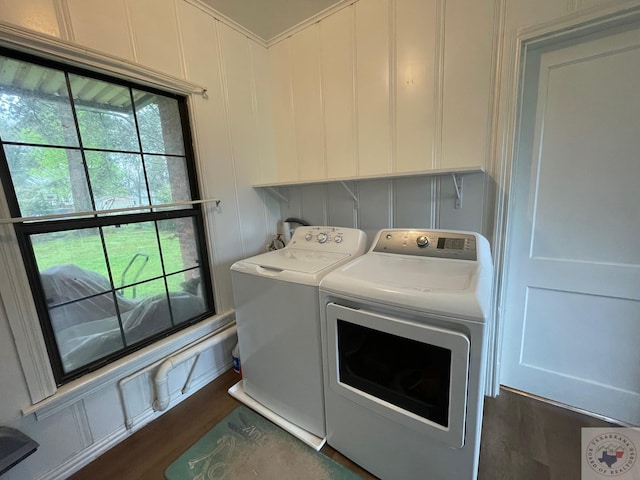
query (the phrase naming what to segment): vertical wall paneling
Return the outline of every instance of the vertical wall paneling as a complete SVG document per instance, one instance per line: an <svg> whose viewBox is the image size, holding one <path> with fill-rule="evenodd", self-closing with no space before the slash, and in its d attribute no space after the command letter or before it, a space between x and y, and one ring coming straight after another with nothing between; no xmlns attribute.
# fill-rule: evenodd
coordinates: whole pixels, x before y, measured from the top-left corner
<svg viewBox="0 0 640 480"><path fill-rule="evenodd" d="M461 0L447 0L446 5L444 80L442 147L441 168L447 168L479 165L484 166L486 161L487 125L490 121L489 108L493 30L495 0L479 0L472 2Z"/></svg>
<svg viewBox="0 0 640 480"><path fill-rule="evenodd" d="M418 176L414 177L397 179L393 181L394 202L393 223L393 228L431 228L433 224L432 213L431 188L431 177L423 176Z"/></svg>
<svg viewBox="0 0 640 480"><path fill-rule="evenodd" d="M94 441L86 409L85 408L84 401L81 400L70 407L73 416L78 438L80 443L83 448L90 446Z"/></svg>
<svg viewBox="0 0 640 480"><path fill-rule="evenodd" d="M290 38L274 45L268 49L269 58L274 129L277 175L278 181L294 181L299 179L295 130L295 120L293 105L293 92L291 75Z"/></svg>
<svg viewBox="0 0 640 480"><path fill-rule="evenodd" d="M19 430L36 440L40 445L38 451L26 460L13 467L3 478L8 475L11 480L50 478L67 478L68 475L43 475L43 472L56 469L57 463L52 464L51 459L59 459L60 464L74 453L80 452L85 448L89 435L86 431L79 433L85 427L78 428L78 409L74 406L70 406L57 413L55 418L50 417L40 421L35 420L33 415L26 418L20 423ZM84 423L81 419L79 423Z"/></svg>
<svg viewBox="0 0 640 480"><path fill-rule="evenodd" d="M435 26L434 67L433 110L433 117L434 121L433 130L432 163L434 168L440 168L441 164L442 150L442 124L444 96L444 52L446 4L446 0L436 0L435 9L436 22ZM437 180L431 179L433 183ZM434 187L431 192L435 191Z"/></svg>
<svg viewBox="0 0 640 480"><path fill-rule="evenodd" d="M356 211L354 200L340 183L332 183L327 185L327 202L328 218L327 223L332 226L341 226L355 228L357 224L357 209ZM353 182L348 182L349 187L356 190L357 196L357 183Z"/></svg>
<svg viewBox="0 0 640 480"><path fill-rule="evenodd" d="M109 2L98 0L66 0L74 38L77 43L129 60L134 60L131 33L128 26L127 13L124 0L113 0Z"/></svg>
<svg viewBox="0 0 640 480"><path fill-rule="evenodd" d="M326 184L316 184L301 187L301 209L303 218L313 225L327 225L327 188Z"/></svg>
<svg viewBox="0 0 640 480"><path fill-rule="evenodd" d="M249 46L252 71L251 75L253 96L256 137L258 148L257 154L259 165L259 182L275 181L276 177L275 157L272 121L272 113L270 92L268 54L266 48L253 42L249 42ZM277 222L280 217L279 201L267 192L263 190L258 192L264 204L265 228L268 236L275 234Z"/></svg>
<svg viewBox="0 0 640 480"><path fill-rule="evenodd" d="M108 416L103 413L111 406L121 406L122 402L116 385L112 385L101 389L83 399L82 402L93 439L98 440L109 436L120 429L124 422L124 413L121 407ZM136 391L141 393L135 397L138 398L144 395L144 389L140 388Z"/></svg>
<svg viewBox="0 0 640 480"><path fill-rule="evenodd" d="M295 131L299 176L300 180L312 180L326 178L324 128L322 105L320 73L320 41L318 24L314 24L292 37L290 42L291 52L293 99L295 118Z"/></svg>
<svg viewBox="0 0 640 480"><path fill-rule="evenodd" d="M387 173L391 172L391 156L389 96L389 11L388 0L368 0L355 3L356 29L356 87L358 118L359 165L358 174L365 175Z"/></svg>
<svg viewBox="0 0 640 480"><path fill-rule="evenodd" d="M258 113L257 117L258 123L257 127L259 135L260 155L260 164L261 182L268 182L277 181L274 133L272 118L273 114L271 100L271 85L269 79L269 58L267 49L257 44L251 42L250 47L253 69L253 79L256 96L256 108Z"/></svg>
<svg viewBox="0 0 640 480"><path fill-rule="evenodd" d="M513 0L508 2L507 17L508 15L507 26L509 29L539 24L561 17L567 13L567 4L565 1L551 0L541 0L537 1L527 0Z"/></svg>
<svg viewBox="0 0 640 480"><path fill-rule="evenodd" d="M76 40L72 24L71 14L67 0L53 0L53 2L57 20L60 38L72 42L76 42Z"/></svg>
<svg viewBox="0 0 640 480"><path fill-rule="evenodd" d="M462 208L456 209L455 204L456 195L452 179L450 175L445 175L438 177L439 184L439 213L439 228L445 229L474 231L487 236L488 233L485 228L484 215L484 205L482 200L485 194L486 178L484 173L477 173L463 176L463 189Z"/></svg>
<svg viewBox="0 0 640 480"><path fill-rule="evenodd" d="M391 172L395 172L397 168L396 160L397 150L397 81L398 77L397 72L397 53L396 10L396 0L388 0L388 46L389 64L388 68L389 74L389 134L390 146L389 167Z"/></svg>
<svg viewBox="0 0 640 480"><path fill-rule="evenodd" d="M383 228L390 228L393 224L392 218L393 208L392 180L374 180L370 181L359 182L358 186L359 196L358 227L366 232L370 243L377 231Z"/></svg>
<svg viewBox="0 0 640 480"><path fill-rule="evenodd" d="M191 97L190 107L195 121L193 126L202 192L203 196L220 198L224 201L219 208L214 208L213 204L206 204L207 220L215 279L217 307L222 311L233 308L229 266L243 254L238 240L241 236L240 220L228 122L225 106L225 92L223 88L222 70L217 32L218 23L214 18L201 14L199 10L183 1L180 5L180 18L183 24L181 29L187 67L191 80L196 81L208 87L207 98L196 95ZM205 62L201 61L204 55L209 59Z"/></svg>
<svg viewBox="0 0 640 480"><path fill-rule="evenodd" d="M321 64L322 92L324 111L324 124L326 141L327 178L337 178L357 175L357 146L354 85L354 6L352 5L323 20L319 25L321 40Z"/></svg>
<svg viewBox="0 0 640 480"><path fill-rule="evenodd" d="M181 52L180 52L174 0L126 0L131 23L134 34L136 61L145 65L179 78L184 78L182 67ZM161 36L157 32L162 32Z"/></svg>
<svg viewBox="0 0 640 480"><path fill-rule="evenodd" d="M265 227L264 206L261 196L251 185L260 181L259 149L259 138L256 134L257 114L254 101L255 93L253 89L251 57L249 47L250 40L240 33L224 24L219 24L219 34L223 72L226 80L224 84L227 104L226 108L232 147L239 216L241 220L241 240L244 255L252 255L261 252L268 236Z"/></svg>
<svg viewBox="0 0 640 480"><path fill-rule="evenodd" d="M606 3L611 3L606 0L575 0L576 2L575 8L580 9L592 7L602 5L606 5Z"/></svg>
<svg viewBox="0 0 640 480"><path fill-rule="evenodd" d="M285 189L281 189L288 200L288 201L280 201L280 208L282 213L281 217L284 220L291 217L306 220L303 216L301 197L301 187L290 187Z"/></svg>
<svg viewBox="0 0 640 480"><path fill-rule="evenodd" d="M56 13L56 9L52 0L24 0L20 1L10 0L0 0L0 17L2 21L17 25L31 30L57 37L61 34Z"/></svg>
<svg viewBox="0 0 640 480"><path fill-rule="evenodd" d="M439 71L436 59L436 36L438 32L437 1L426 2L422 0L396 0L396 66L395 70L396 82L396 116L395 127L396 145L395 170L401 172L423 170L433 168L433 154L434 134L437 120L434 102L435 79Z"/></svg>

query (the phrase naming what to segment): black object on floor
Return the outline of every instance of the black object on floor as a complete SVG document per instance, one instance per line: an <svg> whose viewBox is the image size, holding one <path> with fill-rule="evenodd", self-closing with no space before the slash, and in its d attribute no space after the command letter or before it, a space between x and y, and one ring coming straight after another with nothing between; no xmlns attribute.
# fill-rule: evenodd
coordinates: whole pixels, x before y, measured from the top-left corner
<svg viewBox="0 0 640 480"><path fill-rule="evenodd" d="M23 433L15 429L8 427L0 427L0 476L28 456L36 451L39 444Z"/></svg>

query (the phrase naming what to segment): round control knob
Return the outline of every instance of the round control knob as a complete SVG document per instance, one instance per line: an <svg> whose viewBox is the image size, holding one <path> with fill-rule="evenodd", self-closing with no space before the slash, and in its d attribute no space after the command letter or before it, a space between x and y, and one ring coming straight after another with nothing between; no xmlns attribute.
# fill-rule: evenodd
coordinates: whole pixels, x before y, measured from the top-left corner
<svg viewBox="0 0 640 480"><path fill-rule="evenodd" d="M341 236L336 236L335 239L335 243L341 243L343 241L343 237Z"/></svg>
<svg viewBox="0 0 640 480"><path fill-rule="evenodd" d="M307 233L305 236L305 240L307 241L311 241L313 237L311 233Z"/></svg>
<svg viewBox="0 0 640 480"><path fill-rule="evenodd" d="M320 243L324 243L327 241L328 237L326 233L319 233L318 236L318 242Z"/></svg>
<svg viewBox="0 0 640 480"><path fill-rule="evenodd" d="M426 235L422 235L417 238L416 241L418 247L423 248L427 247L429 244L429 240L427 236Z"/></svg>

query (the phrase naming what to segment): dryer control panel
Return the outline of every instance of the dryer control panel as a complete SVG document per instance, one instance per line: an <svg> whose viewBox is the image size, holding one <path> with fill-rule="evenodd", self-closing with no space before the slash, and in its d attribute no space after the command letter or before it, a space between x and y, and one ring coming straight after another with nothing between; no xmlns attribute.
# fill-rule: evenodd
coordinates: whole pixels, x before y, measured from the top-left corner
<svg viewBox="0 0 640 480"><path fill-rule="evenodd" d="M411 255L425 257L467 260L477 261L476 236L470 233L452 232L437 230L397 229L387 229L379 232L370 251L385 253Z"/></svg>

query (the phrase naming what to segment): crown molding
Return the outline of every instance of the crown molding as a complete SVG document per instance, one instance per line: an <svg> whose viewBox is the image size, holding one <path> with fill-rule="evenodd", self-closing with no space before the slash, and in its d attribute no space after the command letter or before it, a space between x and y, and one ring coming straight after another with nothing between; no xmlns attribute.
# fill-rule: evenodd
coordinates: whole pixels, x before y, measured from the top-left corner
<svg viewBox="0 0 640 480"><path fill-rule="evenodd" d="M356 3L358 0L342 0L337 3L321 11L314 15L266 41L266 46L270 47L291 36L320 21L342 9Z"/></svg>
<svg viewBox="0 0 640 480"><path fill-rule="evenodd" d="M266 48L268 46L267 41L220 12L200 0L184 0L184 2L200 10L206 14L216 19L250 39L262 46Z"/></svg>

